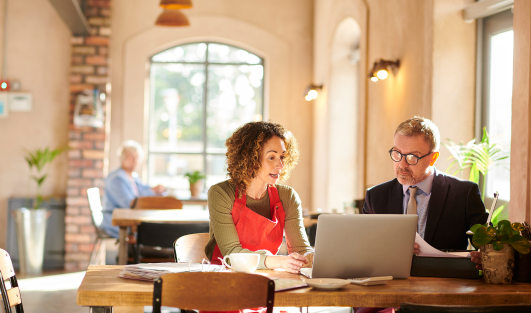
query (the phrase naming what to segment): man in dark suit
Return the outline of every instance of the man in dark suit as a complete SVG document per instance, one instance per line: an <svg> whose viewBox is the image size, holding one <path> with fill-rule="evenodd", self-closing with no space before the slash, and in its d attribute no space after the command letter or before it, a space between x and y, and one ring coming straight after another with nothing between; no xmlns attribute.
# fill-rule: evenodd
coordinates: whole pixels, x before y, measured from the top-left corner
<svg viewBox="0 0 531 313"><path fill-rule="evenodd" d="M468 244L466 233L474 224L482 224L486 222L488 215L485 210L477 184L441 172L434 167L435 163L439 156L440 136L436 125L428 119L418 117L414 117L400 124L395 132L394 145L389 152L394 163L395 179L373 187L367 190L363 210L364 214L415 214L419 215L418 232L429 244L438 249L466 249ZM414 251L418 253L418 244Z"/></svg>

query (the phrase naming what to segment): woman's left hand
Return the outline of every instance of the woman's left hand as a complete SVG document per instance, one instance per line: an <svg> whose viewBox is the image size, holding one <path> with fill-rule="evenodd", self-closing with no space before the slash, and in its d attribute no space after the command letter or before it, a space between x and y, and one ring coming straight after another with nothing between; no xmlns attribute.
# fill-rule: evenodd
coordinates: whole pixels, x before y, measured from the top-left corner
<svg viewBox="0 0 531 313"><path fill-rule="evenodd" d="M265 264L267 268L273 269L277 268L281 268L287 271L287 272L297 274L300 270L304 264L308 263L308 260L303 256L297 253L293 253L287 256L267 256L265 260Z"/></svg>

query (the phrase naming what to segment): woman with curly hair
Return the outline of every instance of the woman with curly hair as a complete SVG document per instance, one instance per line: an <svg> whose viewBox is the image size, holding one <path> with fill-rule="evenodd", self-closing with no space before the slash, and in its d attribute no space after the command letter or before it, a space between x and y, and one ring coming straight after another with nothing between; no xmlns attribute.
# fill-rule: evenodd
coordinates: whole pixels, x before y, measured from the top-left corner
<svg viewBox="0 0 531 313"><path fill-rule="evenodd" d="M298 145L294 136L281 125L269 122L251 122L242 126L226 141L227 151L227 166L230 179L212 186L207 194L210 214L210 240L205 249L206 255L214 262L219 264L218 258L234 253L261 253L259 269L267 269L282 268L292 273L298 273L301 267L312 266L304 255L309 255L313 252L304 229L300 197L291 187L276 183L288 180L291 171L299 161ZM276 256L282 243L284 232L287 240L288 256Z"/></svg>

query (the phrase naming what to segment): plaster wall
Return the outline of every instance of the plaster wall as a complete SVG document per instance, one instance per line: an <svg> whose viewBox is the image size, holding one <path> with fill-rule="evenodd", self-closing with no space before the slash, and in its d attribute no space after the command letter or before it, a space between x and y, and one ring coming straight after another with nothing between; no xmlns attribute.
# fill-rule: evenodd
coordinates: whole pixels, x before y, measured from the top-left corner
<svg viewBox="0 0 531 313"><path fill-rule="evenodd" d="M462 9L475 1L471 0L434 0L433 34L432 107L432 120L438 126L441 136L441 143L446 143L448 138L457 143L465 143L474 138L475 105L476 23L465 23L462 16ZM439 170L445 171L452 162L448 149L441 145L439 159L436 164Z"/></svg>
<svg viewBox="0 0 531 313"><path fill-rule="evenodd" d="M354 150L357 155L357 163L354 159L351 164L345 165L357 174L354 183L355 188L352 192L357 199L364 196L365 166L364 147L365 143L366 111L366 96L367 48L367 35L368 7L364 0L315 0L314 46L313 83L319 85L325 85L318 98L312 101L313 112L313 133L312 196L312 212L320 208L325 212L331 211L332 207L330 195L328 191L332 178L341 181L342 177L331 177L332 172L329 165L335 161L334 154L330 152L330 123L335 122L331 117L330 99L334 97L329 87L332 83L332 63L334 38L340 25L348 19L353 19L359 28L352 34L359 33L359 38L352 38L357 40L360 52L360 59L358 65L359 78L353 78L352 82L359 81L359 86L352 86L353 90L358 90L357 97L358 106L355 113L351 114L351 122L357 129L357 139L353 142L345 142L344 144L357 145ZM338 210L343 208L335 205ZM356 105L354 100L351 105Z"/></svg>
<svg viewBox="0 0 531 313"><path fill-rule="evenodd" d="M431 118L431 87L432 23L433 13L432 1L416 0L393 1L375 0L369 2L370 12L369 33L369 61L371 65L377 59L400 60L400 68L383 81L369 82L368 86L367 151L367 170L366 187L382 183L394 178L393 165L387 152L393 145L393 138L396 128L400 123L408 118L418 115Z"/></svg>
<svg viewBox="0 0 531 313"><path fill-rule="evenodd" d="M111 79L112 85L111 132L109 157L111 170L119 165L114 153L123 140L130 139L146 144L147 140L146 89L149 57L162 50L179 44L202 40L210 40L239 46L265 58L265 118L283 124L297 137L302 153L302 159L287 183L299 193L304 207L310 206L310 198L312 150L312 110L301 94L311 81L312 69L312 41L313 9L312 2L307 0L282 1L276 0L261 2L258 10L255 2L232 0L216 0L194 1L194 8L184 11L190 21L190 27L174 28L154 27L154 23L161 10L155 1L131 0L114 0L113 5L111 52L112 68Z"/></svg>
<svg viewBox="0 0 531 313"><path fill-rule="evenodd" d="M70 58L70 41L71 33L49 2L40 0L7 0L6 51L0 50L0 60L5 57L6 73L5 77L11 80L19 81L23 90L31 93L33 97L33 109L29 112L10 112L8 117L0 119L0 171L1 175L0 182L0 247L5 249L6 241L7 203L9 197L34 196L35 184L29 182L29 170L24 157L24 150L33 150L37 148L67 146ZM43 195L48 196L64 196L66 192L67 167L65 153L56 158L47 171L48 175L43 188ZM0 33L3 33L3 16L0 16ZM3 9L4 0L0 4Z"/></svg>

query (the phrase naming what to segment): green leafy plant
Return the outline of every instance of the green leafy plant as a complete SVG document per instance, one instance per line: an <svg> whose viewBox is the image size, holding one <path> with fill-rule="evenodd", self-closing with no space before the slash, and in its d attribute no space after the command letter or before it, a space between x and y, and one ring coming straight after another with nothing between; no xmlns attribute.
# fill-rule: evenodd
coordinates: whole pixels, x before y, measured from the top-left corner
<svg viewBox="0 0 531 313"><path fill-rule="evenodd" d="M472 243L476 249L486 244L492 244L494 249L498 251L502 250L504 244L509 244L517 251L523 254L527 254L530 253L531 243L519 233L526 228L520 223L511 223L507 220L502 220L498 222L497 226L492 226L477 224L471 227L471 230L474 234L472 239Z"/></svg>
<svg viewBox="0 0 531 313"><path fill-rule="evenodd" d="M459 171L461 177L465 169L470 168L469 180L479 184L480 174L485 178L490 168L494 166L503 166L508 169L506 166L507 162L506 161L509 157L509 152L502 149L498 144L490 143L490 139L486 128L483 128L483 134L481 142L476 145L474 139L465 144L456 144L450 140L448 140L449 144L444 144L451 154L454 160L445 172L450 172L455 165L457 165L457 169L451 174L456 175ZM482 196L485 197L486 184L483 184Z"/></svg>
<svg viewBox="0 0 531 313"><path fill-rule="evenodd" d="M35 181L37 185L36 198L34 202L33 208L36 209L40 207L43 201L42 191L42 186L47 176L43 171L46 165L52 162L58 155L65 150L60 148L53 150L51 150L47 147L43 149L38 148L33 151L26 151L25 160L26 160L31 172L30 177Z"/></svg>
<svg viewBox="0 0 531 313"><path fill-rule="evenodd" d="M204 174L199 171L195 171L193 172L189 172L184 175L186 177L188 177L190 184L194 184L200 180L207 177Z"/></svg>
<svg viewBox="0 0 531 313"><path fill-rule="evenodd" d="M481 142L476 145L474 139L465 144L456 144L448 139L448 144L444 144L451 154L451 156L454 160L447 169L446 172L455 175L459 172L461 179L465 169L470 169L469 180L479 185L481 175L485 179L489 171L493 167L500 166L510 170L506 167L509 156L509 152L502 149L498 144L490 143L490 139L486 128L483 128L483 133ZM505 209L505 205L501 205L493 214L492 221L495 226L502 218L508 218L508 213ZM482 200L485 201L486 187L486 183L483 183L482 192Z"/></svg>

